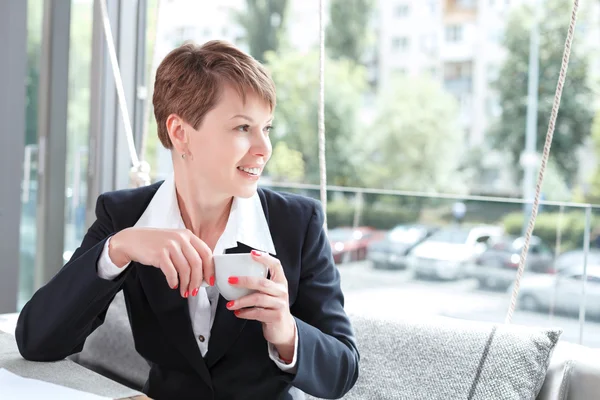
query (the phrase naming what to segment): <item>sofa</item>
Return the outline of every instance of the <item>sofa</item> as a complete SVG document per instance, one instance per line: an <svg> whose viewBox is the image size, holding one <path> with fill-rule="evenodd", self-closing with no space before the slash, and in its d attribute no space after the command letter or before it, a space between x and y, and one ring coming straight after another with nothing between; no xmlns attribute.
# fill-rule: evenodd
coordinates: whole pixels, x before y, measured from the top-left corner
<svg viewBox="0 0 600 400"><path fill-rule="evenodd" d="M465 321L441 317L398 321L379 320L362 315L351 315L361 356L360 376L355 386L344 398L350 400L385 399L486 399L588 400L600 397L600 350L560 341L560 330L536 328ZM119 293L111 304L104 324L89 337L82 352L70 358L84 366L139 391L145 382L149 369L148 363L135 351L123 297ZM294 399L314 399L293 388Z"/></svg>

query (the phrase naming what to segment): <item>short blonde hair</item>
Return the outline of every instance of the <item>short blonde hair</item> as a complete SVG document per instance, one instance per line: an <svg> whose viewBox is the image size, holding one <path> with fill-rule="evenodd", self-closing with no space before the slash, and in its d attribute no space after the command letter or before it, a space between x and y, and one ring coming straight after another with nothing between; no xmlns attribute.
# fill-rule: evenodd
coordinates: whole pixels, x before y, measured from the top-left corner
<svg viewBox="0 0 600 400"><path fill-rule="evenodd" d="M276 103L275 85L269 73L257 60L227 42L216 40L208 42L201 46L188 42L173 50L165 57L157 69L153 97L154 112L158 128L158 136L164 147L168 149L172 148L166 125L169 114L176 114L188 123L198 129L207 113L217 105L224 84L230 84L236 89L244 101L249 90L262 99L274 110Z"/></svg>

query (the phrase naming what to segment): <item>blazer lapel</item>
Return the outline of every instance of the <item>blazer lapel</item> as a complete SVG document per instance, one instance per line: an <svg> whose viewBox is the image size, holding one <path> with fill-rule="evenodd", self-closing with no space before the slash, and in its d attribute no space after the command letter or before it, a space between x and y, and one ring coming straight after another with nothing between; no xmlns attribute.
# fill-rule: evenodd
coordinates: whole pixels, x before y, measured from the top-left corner
<svg viewBox="0 0 600 400"><path fill-rule="evenodd" d="M147 296L146 297L152 309L165 333L170 336L172 344L178 348L180 352L188 361L194 369L205 381L212 388L212 383L209 371L205 363L195 339L190 318L188 303L187 299L182 298L178 290L165 290L165 279L161 270L157 268L153 268L145 266L141 266L138 270L138 275L141 283Z"/></svg>
<svg viewBox="0 0 600 400"><path fill-rule="evenodd" d="M227 300L220 295L211 332L208 350L204 359L208 368L210 368L220 359L233 344L240 334L246 324L247 320L238 318L234 314L234 313L226 308ZM246 253L250 253L252 248L241 243L235 248L225 250L227 254Z"/></svg>

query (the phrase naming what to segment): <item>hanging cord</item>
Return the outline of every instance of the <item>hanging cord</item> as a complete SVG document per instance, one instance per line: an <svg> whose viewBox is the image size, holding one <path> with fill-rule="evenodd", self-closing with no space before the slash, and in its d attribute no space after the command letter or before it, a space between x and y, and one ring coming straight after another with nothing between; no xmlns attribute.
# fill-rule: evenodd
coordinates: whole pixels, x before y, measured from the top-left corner
<svg viewBox="0 0 600 400"><path fill-rule="evenodd" d="M550 152L559 107L566 76L577 17L579 4L579 0L574 0L573 5L570 23L564 48L562 63L555 94L541 161L541 164L536 185L535 195L527 230L525 236L524 245L520 257L520 261L508 311L506 316L505 323L510 324L515 310L520 286L520 282L523 274L531 237L533 232L538 211L543 180Z"/></svg>
<svg viewBox="0 0 600 400"><path fill-rule="evenodd" d="M132 166L130 173L130 186L137 187L148 185L150 182L149 176L150 168L148 163L144 161L140 163L135 147L132 125L126 103L125 94L112 33L107 9L106 0L99 0L100 9L102 15L103 29L107 45L114 80L120 109L123 119L128 148Z"/></svg>
<svg viewBox="0 0 600 400"><path fill-rule="evenodd" d="M324 17L324 0L320 0L319 3L319 59L320 63L319 68L319 90L318 113L318 132L319 154L320 180L320 196L324 214L324 226L326 232L327 230L327 183L326 168L325 145L325 124L324 120L325 92L324 82L325 78L324 73L325 65L325 40Z"/></svg>

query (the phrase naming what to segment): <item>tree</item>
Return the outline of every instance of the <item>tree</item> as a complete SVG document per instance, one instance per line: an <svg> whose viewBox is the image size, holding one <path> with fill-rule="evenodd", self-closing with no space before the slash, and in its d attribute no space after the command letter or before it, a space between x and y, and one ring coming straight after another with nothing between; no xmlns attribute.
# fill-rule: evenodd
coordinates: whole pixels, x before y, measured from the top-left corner
<svg viewBox="0 0 600 400"><path fill-rule="evenodd" d="M464 132L457 125L458 110L454 98L443 90L438 83L427 77L397 77L389 87L381 94L374 123L370 131L370 139L364 144L369 146L370 161L364 163L365 178L369 186L388 189L406 189L428 191L450 191L455 193L463 190L463 182L458 169L464 137Z"/></svg>
<svg viewBox="0 0 600 400"><path fill-rule="evenodd" d="M523 5L510 16L506 29L505 46L508 53L495 86L499 92L502 113L492 133L493 143L496 148L509 151L514 165L518 166L521 153L524 149L525 141L529 45L532 10L529 5ZM588 81L588 59L581 42L575 41L572 50L569 67L555 130L552 151L559 171L569 183L577 171L576 149L589 134L592 115L591 107L593 103L592 94ZM540 16L539 88L538 92L539 100L537 123L537 150L541 151L544 143L563 54L563 44L568 30L571 0L545 0L541 17ZM576 37L583 37L582 31L578 31ZM583 26L585 21L578 21Z"/></svg>
<svg viewBox="0 0 600 400"><path fill-rule="evenodd" d="M269 162L267 165L267 171L269 175L274 181L291 182L302 182L305 176L305 170L303 158L301 152L289 148L285 142L279 141L274 148L273 153Z"/></svg>
<svg viewBox="0 0 600 400"><path fill-rule="evenodd" d="M284 141L290 149L301 152L306 169L306 182L319 183L318 138L318 91L319 73L318 53L314 51L307 54L290 52L268 53L266 57L268 66L277 87L278 102L275 114L272 138L275 145L280 141ZM352 185L359 184L359 162L362 149L361 140L362 131L359 126L359 115L362 94L366 86L366 74L363 67L358 67L346 60L334 61L327 59L325 69L325 115L327 178L329 183L340 185Z"/></svg>
<svg viewBox="0 0 600 400"><path fill-rule="evenodd" d="M596 167L596 169L593 175L589 186L589 190L586 196L586 200L597 204L600 203L600 167ZM591 138L593 143L594 151L597 157L600 155L600 111L598 111L594 119L591 132Z"/></svg>
<svg viewBox="0 0 600 400"><path fill-rule="evenodd" d="M329 56L334 59L338 59L344 57L359 63L365 55L366 50L370 42L370 34L369 24L373 10L373 0L331 0L330 5L330 21L326 29L326 39L325 43Z"/></svg>
<svg viewBox="0 0 600 400"><path fill-rule="evenodd" d="M264 62L265 52L278 50L285 27L287 9L289 4L288 0L246 0L246 10L235 14L235 18L237 21L246 32L245 40L249 46L250 54L259 61Z"/></svg>

